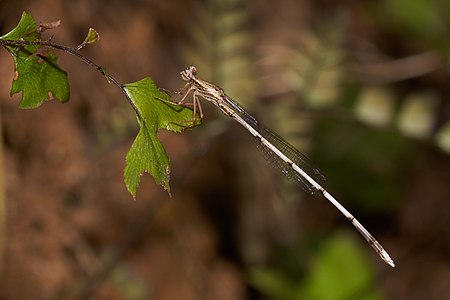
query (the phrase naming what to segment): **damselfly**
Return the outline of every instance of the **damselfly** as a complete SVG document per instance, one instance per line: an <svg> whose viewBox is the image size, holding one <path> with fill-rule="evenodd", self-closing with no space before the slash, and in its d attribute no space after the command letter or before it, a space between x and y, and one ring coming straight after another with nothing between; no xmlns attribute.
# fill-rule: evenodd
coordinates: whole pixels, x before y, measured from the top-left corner
<svg viewBox="0 0 450 300"><path fill-rule="evenodd" d="M183 96L177 104L181 104L186 100L188 95L192 93L193 101L194 119L198 109L201 117L203 117L199 96L211 102L218 107L226 115L234 119L248 130L256 139L260 148L275 164L286 176L298 181L305 190L312 193L318 193L322 195L338 209L353 225L374 249L385 262L395 268L395 263L377 240L364 228L362 224L323 187L324 183L324 176L315 168L310 164L308 159L299 151L279 136L262 125L236 102L226 95L222 89L216 85L198 78L196 75L197 71L193 65L180 72L181 78L187 82L180 92Z"/></svg>

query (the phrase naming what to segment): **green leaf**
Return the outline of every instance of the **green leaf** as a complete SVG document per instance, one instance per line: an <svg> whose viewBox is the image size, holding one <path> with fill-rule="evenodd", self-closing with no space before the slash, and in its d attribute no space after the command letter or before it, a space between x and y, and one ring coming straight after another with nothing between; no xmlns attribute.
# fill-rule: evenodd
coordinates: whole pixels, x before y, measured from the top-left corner
<svg viewBox="0 0 450 300"><path fill-rule="evenodd" d="M40 45L18 45L16 46L4 46L12 56L15 64L15 76L13 80L11 91L11 95L22 92L22 99L19 105L20 108L34 108L39 106L46 100L50 100L54 97L58 98L61 103L69 101L70 90L66 72L57 65L57 58L53 51L47 50L37 53L40 49ZM36 21L28 14L24 12L18 25L11 31L0 38L4 40L11 40L40 41L41 36L36 27Z"/></svg>
<svg viewBox="0 0 450 300"><path fill-rule="evenodd" d="M371 250L361 240L360 242L364 249L353 239L354 235L347 234L346 232L339 232L326 240L317 252L310 264L310 270L304 277L298 278L290 278L287 273L273 268L257 267L253 267L249 275L250 284L268 296L272 299L289 300L298 300L309 299L322 300L345 299L376 300L382 299L375 285L376 281L375 273L373 267L369 262L366 256L366 252Z"/></svg>
<svg viewBox="0 0 450 300"><path fill-rule="evenodd" d="M163 147L157 137L157 133L159 129L164 129L176 132L180 132L189 127L192 127L199 124L198 117L194 123L193 120L192 110L175 104L171 102L169 95L159 90L150 78L147 77L137 82L125 84L124 88L139 113L138 121L140 126L140 130L126 157L127 164L124 173L127 190L135 197L142 173L146 172L152 175L157 183L161 185L170 192L169 183L169 175L170 171L169 160Z"/></svg>
<svg viewBox="0 0 450 300"><path fill-rule="evenodd" d="M8 40L16 40L21 39L29 41L37 40L40 38L40 34L36 28L36 22L29 13L23 12L20 20L18 25L14 29L8 33L2 36L1 39ZM27 48L32 49L38 46L24 46ZM11 48L15 48L12 45Z"/></svg>
<svg viewBox="0 0 450 300"><path fill-rule="evenodd" d="M26 57L20 56L15 58L16 70L18 73L17 79L13 80L11 91L11 95L22 91L23 93L22 99L19 104L19 108L34 108L40 106L46 99L51 100L54 96L60 100L63 103L69 101L70 90L67 78L67 73L59 68L56 63L57 58L54 53L49 53L46 57L38 56L30 56Z"/></svg>
<svg viewBox="0 0 450 300"><path fill-rule="evenodd" d="M311 269L312 271L304 285L305 290L304 299L330 300L335 299L350 299L373 300L382 299L379 293L375 288L375 274L373 268L368 261L361 247L358 246L351 236L343 232L328 239L320 251Z"/></svg>
<svg viewBox="0 0 450 300"><path fill-rule="evenodd" d="M99 34L93 28L89 28L88 34L87 35L83 43L87 44L91 44L99 40L100 38Z"/></svg>
<svg viewBox="0 0 450 300"><path fill-rule="evenodd" d="M248 275L250 284L255 287L259 290L265 295L269 296L270 299L291 300L304 299L299 288L301 285L300 283L293 280L286 275L282 272L273 268L263 267L258 266L250 268L250 271Z"/></svg>
<svg viewBox="0 0 450 300"><path fill-rule="evenodd" d="M96 42L100 39L100 36L96 30L90 27L87 35L84 40L77 48L77 50L79 50L85 46Z"/></svg>

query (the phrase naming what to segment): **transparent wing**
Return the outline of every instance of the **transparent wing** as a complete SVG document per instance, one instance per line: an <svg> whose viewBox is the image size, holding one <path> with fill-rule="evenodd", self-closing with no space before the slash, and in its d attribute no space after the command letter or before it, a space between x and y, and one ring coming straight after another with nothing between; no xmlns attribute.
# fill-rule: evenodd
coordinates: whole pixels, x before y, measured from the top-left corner
<svg viewBox="0 0 450 300"><path fill-rule="evenodd" d="M315 180L323 187L325 188L326 184L326 178L320 171L318 168L314 167L310 160L298 150L278 135L260 123L253 117L242 107L237 103L227 96L225 98L228 106L263 137L282 152L287 157ZM299 183L304 190L312 194L321 194L321 192L316 189L302 176L292 168L290 164L286 162L275 153L268 147L257 139L258 148L269 162L283 173L287 177Z"/></svg>

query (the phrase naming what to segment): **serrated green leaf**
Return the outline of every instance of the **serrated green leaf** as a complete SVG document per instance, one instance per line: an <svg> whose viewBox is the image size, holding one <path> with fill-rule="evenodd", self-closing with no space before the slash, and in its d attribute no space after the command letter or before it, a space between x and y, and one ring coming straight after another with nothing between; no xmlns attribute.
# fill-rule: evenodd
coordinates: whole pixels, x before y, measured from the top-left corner
<svg viewBox="0 0 450 300"><path fill-rule="evenodd" d="M54 96L62 103L69 101L70 89L67 79L67 73L59 68L56 63L57 58L54 53L50 53L44 57L34 55L26 57L19 56L14 59L16 66L16 70L18 73L17 79L13 80L11 91L11 95L23 91L22 99L19 104L19 108L34 108L40 106L46 99L51 100Z"/></svg>
<svg viewBox="0 0 450 300"><path fill-rule="evenodd" d="M186 128L196 126L200 121L193 122L192 110L175 104L171 102L169 95L159 90L150 78L147 77L137 82L125 84L124 88L141 116L138 118L140 130L126 157L127 164L124 173L126 187L131 194L135 197L142 173L146 172L152 175L157 183L162 185L166 190L170 191L169 184L169 177L170 169L169 160L163 147L157 137L157 133L159 129L165 129L176 132L181 132Z"/></svg>
<svg viewBox="0 0 450 300"><path fill-rule="evenodd" d="M45 100L49 100L55 97L62 103L69 101L70 90L66 72L57 65L57 58L53 51L48 50L42 53L37 53L40 47L39 45L20 45L16 46L4 46L13 57L15 68L15 74L11 90L11 95L22 92L22 99L19 105L20 108L34 108L40 106ZM36 21L28 14L24 12L18 25L11 31L0 38L4 40L13 40L40 41L40 34L36 27Z"/></svg>

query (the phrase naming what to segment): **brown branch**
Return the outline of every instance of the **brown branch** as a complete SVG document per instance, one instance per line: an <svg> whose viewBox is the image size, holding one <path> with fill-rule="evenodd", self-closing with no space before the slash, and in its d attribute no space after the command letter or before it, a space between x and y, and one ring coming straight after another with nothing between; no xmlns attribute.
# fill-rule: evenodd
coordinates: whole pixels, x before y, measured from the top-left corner
<svg viewBox="0 0 450 300"><path fill-rule="evenodd" d="M358 64L350 64L348 67L358 81L375 84L384 84L422 76L442 68L443 62L435 52L430 51L399 59L380 62L369 64L360 63Z"/></svg>

